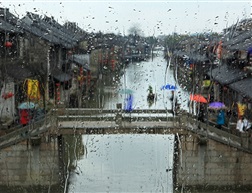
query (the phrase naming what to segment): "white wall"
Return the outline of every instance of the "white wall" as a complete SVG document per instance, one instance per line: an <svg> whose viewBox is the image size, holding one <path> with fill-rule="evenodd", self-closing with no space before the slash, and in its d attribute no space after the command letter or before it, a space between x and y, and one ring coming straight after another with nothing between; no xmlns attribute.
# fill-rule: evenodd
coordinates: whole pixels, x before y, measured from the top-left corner
<svg viewBox="0 0 252 193"><path fill-rule="evenodd" d="M5 81L2 90L1 88L0 103L0 116L1 118L6 117L14 118L15 108L15 95L10 98L6 99L5 99L2 97L4 93L6 93L13 92L11 93L15 94L14 83L12 80L6 80L6 83Z"/></svg>

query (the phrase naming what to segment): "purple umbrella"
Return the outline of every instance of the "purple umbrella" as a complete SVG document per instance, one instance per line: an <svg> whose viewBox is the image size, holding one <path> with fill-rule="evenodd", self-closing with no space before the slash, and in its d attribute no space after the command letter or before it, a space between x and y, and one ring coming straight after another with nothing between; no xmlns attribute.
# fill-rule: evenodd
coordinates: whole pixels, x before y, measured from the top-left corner
<svg viewBox="0 0 252 193"><path fill-rule="evenodd" d="M222 109L226 108L225 104L221 102L214 102L210 103L208 108L211 109L216 109L214 110Z"/></svg>
<svg viewBox="0 0 252 193"><path fill-rule="evenodd" d="M251 54L252 52L252 48L251 46L248 50L248 54Z"/></svg>

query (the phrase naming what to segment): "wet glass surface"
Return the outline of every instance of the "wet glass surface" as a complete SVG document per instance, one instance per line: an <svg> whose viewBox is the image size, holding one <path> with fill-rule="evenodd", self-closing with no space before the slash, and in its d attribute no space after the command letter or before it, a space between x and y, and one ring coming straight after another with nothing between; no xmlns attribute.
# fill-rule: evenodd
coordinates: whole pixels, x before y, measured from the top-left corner
<svg viewBox="0 0 252 193"><path fill-rule="evenodd" d="M83 143L85 147L84 155L77 162L77 167L73 172L70 179L69 193L94 192L169 192L173 192L173 181L172 177L173 159L173 149L174 135L147 135L143 134L139 135L122 135L89 135L83 136Z"/></svg>
<svg viewBox="0 0 252 193"><path fill-rule="evenodd" d="M179 152L174 152L174 135L143 134L65 135L61 140L62 135L57 132L40 137L47 145L35 146L27 133L42 126L33 126L38 121L48 124L44 119L48 113L53 126L56 122L49 113L54 108L59 108L63 114L66 107L83 108L116 109L118 104L122 104L122 109L129 113L133 110L149 109L174 110L176 106L195 115L200 111L199 103L205 103L205 110L210 101L225 101L225 109L230 115L224 124L230 134L229 126L235 127L239 112L234 105L239 104L243 114L247 110L247 118L252 122L252 110L251 93L248 88L252 87L251 72L252 68L251 29L251 1L245 1L178 1L159 2L149 1L73 1L64 0L60 1L19 1L12 0L0 2L0 41L0 131L3 136L12 131L16 132L12 150L6 149L0 161L1 177L0 184L5 186L0 192L12 193L25 192L50 193L56 191L67 193L96 192L164 192L173 193L174 189L181 193L186 190L176 188L172 178L173 156ZM59 161L48 161L52 154L42 152L51 145L55 148L58 144ZM47 169L56 162L61 169L57 174L51 173L45 176L43 165ZM215 125L217 110L213 108L207 117L201 119ZM51 187L52 178L58 174L62 177L60 187ZM198 101L192 103L191 94L202 94L206 102ZM21 160L26 152L30 162L23 161L16 165L16 159ZM27 107L21 106L28 101L35 103L27 113ZM239 156L234 157L236 169L246 167L239 165ZM15 151L20 148L15 140L21 138L21 151L17 153ZM228 185L228 192L238 193ZM21 186L9 186L10 182L19 185L21 180ZM39 183L50 182L41 188ZM21 187L30 183L34 183L27 188ZM199 149L204 153L204 147L199 145ZM211 192L220 192L218 187ZM204 159L210 159L206 152ZM52 136L58 139L53 143ZM21 175L15 173L19 168ZM9 156L19 154L17 158ZM196 124L194 129L201 129ZM194 192L209 193L198 190ZM79 122L77 118L72 122ZM195 177L188 174L188 178ZM250 160L248 168L252 158L245 158ZM22 143L27 143L24 148ZM30 169L22 171L26 167ZM170 113L169 117L175 116Z"/></svg>
<svg viewBox="0 0 252 193"><path fill-rule="evenodd" d="M113 82L107 83L109 86L104 86L105 93L104 94L104 99L105 103L102 108L109 109L115 109L117 103L122 103L124 109L127 102L127 97L129 97L129 93L126 92L130 89L133 99L132 109L172 109L172 102L170 99L172 95L172 91L163 87L169 85L176 86L176 94L178 98L178 102L181 103L181 109L188 110L188 100L189 96L188 91L182 89L183 85L180 86L175 80L174 75L175 67L173 66L171 67L164 58L161 51L156 51L154 59L148 59L147 61L137 62L133 62L126 65L122 75L119 78L119 80ZM153 103L149 103L147 99L149 86L153 87L153 91L156 95L156 100L153 101Z"/></svg>

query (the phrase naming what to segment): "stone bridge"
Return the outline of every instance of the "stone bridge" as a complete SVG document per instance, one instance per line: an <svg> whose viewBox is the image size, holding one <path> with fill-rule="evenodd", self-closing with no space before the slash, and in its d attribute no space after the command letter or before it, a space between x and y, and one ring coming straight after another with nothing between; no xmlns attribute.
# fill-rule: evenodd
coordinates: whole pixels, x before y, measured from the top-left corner
<svg viewBox="0 0 252 193"><path fill-rule="evenodd" d="M240 133L234 132L226 128L220 129L217 128L209 122L205 123L199 122L195 116L185 112L174 117L171 110L134 110L130 112L123 111L120 107L114 110L94 109L58 109L53 112L57 115L58 127L57 133L65 134L118 134L127 133L132 134L136 133L161 134L175 134L174 151L174 162L173 173L174 189L201 189L217 190L221 189L226 190L251 190L251 185L252 175L250 171L252 168L252 150L250 133Z"/></svg>
<svg viewBox="0 0 252 193"><path fill-rule="evenodd" d="M45 180L41 178L40 171L48 171L48 175L52 175L47 163L48 158L47 154L53 155L54 171L55 171L54 180L50 182L51 185L59 183L67 179L67 174L63 159L64 149L64 135L67 134L101 134L122 134L126 133L171 134L175 134L174 151L174 160L173 175L174 187L179 190L189 188L204 188L202 189L220 187L224 189L235 188L249 190L251 187L252 176L251 172L252 166L252 150L250 133L236 134L227 130L221 130L208 123L199 122L196 117L184 112L176 116L172 116L172 110L154 110L146 109L127 112L118 105L116 109L111 110L101 109L73 109L61 107L52 110L43 120L21 128L12 128L12 132L0 137L0 144L2 159L0 160L1 172L6 170L7 176L4 173L0 185L32 185L33 181L29 180L25 181L32 172L32 177L38 185L45 185ZM37 161L32 162L31 155L35 155L36 159L40 158L45 161L40 162L40 167L37 167ZM25 158L31 161L29 164L21 162ZM19 153L14 153L10 159L10 151L19 151ZM8 171L3 167L8 163ZM26 167L27 173L23 172ZM41 142L34 145L36 141ZM22 156L22 159L15 157ZM57 178L58 173L62 174ZM11 179L15 179L13 184ZM26 151L29 152L25 157ZM21 144L21 150L18 148ZM21 163L17 164L17 160ZM16 167L20 164L20 168ZM21 172L13 172L17 170Z"/></svg>

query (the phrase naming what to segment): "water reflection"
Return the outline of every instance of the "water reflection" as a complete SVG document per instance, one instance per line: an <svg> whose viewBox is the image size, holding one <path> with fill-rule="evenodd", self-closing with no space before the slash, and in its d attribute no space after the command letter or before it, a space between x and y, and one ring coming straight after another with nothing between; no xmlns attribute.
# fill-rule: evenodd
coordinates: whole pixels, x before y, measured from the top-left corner
<svg viewBox="0 0 252 193"><path fill-rule="evenodd" d="M104 76L99 86L97 94L101 96L94 99L96 102L96 107L108 109L116 109L116 103L128 104L125 102L129 94L133 94L134 100L132 106L133 109L171 109L171 102L169 99L171 96L171 90L166 89L162 89L163 86L168 84L172 85L176 85L177 88L175 93L176 93L178 97L179 103L181 103L181 108L188 109L188 102L189 96L188 92L183 90L176 82L174 76L174 67L167 66L167 61L162 57L164 56L160 53L151 60L139 62L132 63L125 65L125 69L123 70L122 74L110 74L109 77ZM147 99L149 85L151 85L156 96L156 99L150 104ZM133 93L124 93L125 89L126 91L130 91Z"/></svg>
<svg viewBox="0 0 252 193"><path fill-rule="evenodd" d="M85 146L85 153L77 163L78 167L71 175L69 193L91 192L173 192L172 170L173 164L173 151L174 135L149 135L141 134L139 135L87 135L83 136L83 143Z"/></svg>
<svg viewBox="0 0 252 193"><path fill-rule="evenodd" d="M72 173L70 180L70 185L69 192L160 192L173 192L172 169L174 138L172 135L142 135L91 135L83 136L83 142L86 151L77 163L78 167ZM124 66L123 72L118 74L109 74L109 76L104 76L97 88L97 95L93 98L86 102L86 107L96 107L108 109L115 109L117 103L122 103L124 109L134 109L171 109L171 104L170 97L172 93L168 90L162 89L162 86L169 84L177 86L177 90L178 97L182 104L182 108L186 109L187 105L188 93L182 90L179 85L175 83L173 68L168 67L161 53L151 60L133 63ZM157 98L150 104L147 99L149 85L151 85ZM129 95L135 99L128 102Z"/></svg>

